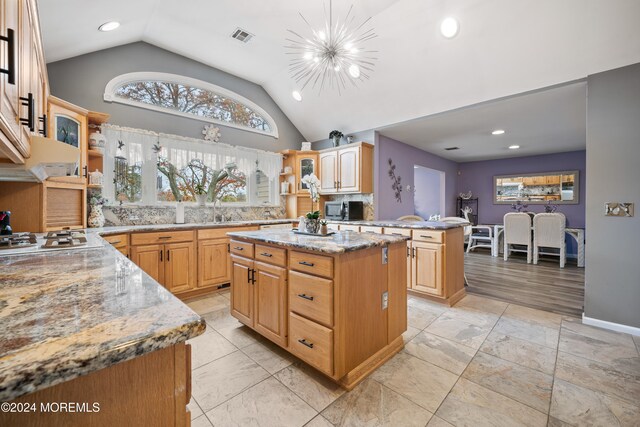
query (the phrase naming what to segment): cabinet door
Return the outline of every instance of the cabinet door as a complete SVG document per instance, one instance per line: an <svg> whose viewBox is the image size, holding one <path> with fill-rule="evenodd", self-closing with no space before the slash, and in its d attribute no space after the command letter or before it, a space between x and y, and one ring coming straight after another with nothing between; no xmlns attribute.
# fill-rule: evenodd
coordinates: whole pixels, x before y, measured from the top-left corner
<svg viewBox="0 0 640 427"><path fill-rule="evenodd" d="M320 159L320 179L321 183L320 188L320 192L325 194L334 193L337 191L337 152L335 151L325 153L321 153L319 157Z"/></svg>
<svg viewBox="0 0 640 427"><path fill-rule="evenodd" d="M254 298L255 302L254 321L254 326L255 330L264 336L284 347L287 347L287 278L286 269L255 261L254 266L255 283Z"/></svg>
<svg viewBox="0 0 640 427"><path fill-rule="evenodd" d="M319 175L317 163L318 162L318 158L317 154L298 154L297 157L296 173L297 177L296 181L298 184L297 192L304 192L308 193L308 187L300 181L304 176L312 174Z"/></svg>
<svg viewBox="0 0 640 427"><path fill-rule="evenodd" d="M198 247L198 287L207 287L230 282L231 278L231 262L228 250L228 239L216 239L214 240L204 240L199 242Z"/></svg>
<svg viewBox="0 0 640 427"><path fill-rule="evenodd" d="M442 269L442 257L444 245L438 244L425 243L413 241L412 246L413 255L412 262L412 289L439 296L443 296Z"/></svg>
<svg viewBox="0 0 640 427"><path fill-rule="evenodd" d="M147 246L134 246L131 250L131 258L133 262L155 280L161 284L164 284L164 245L149 245Z"/></svg>
<svg viewBox="0 0 640 427"><path fill-rule="evenodd" d="M244 324L253 327L254 293L253 285L251 279L251 275L253 267L253 261L248 259L231 255L232 267L231 296L231 314Z"/></svg>
<svg viewBox="0 0 640 427"><path fill-rule="evenodd" d="M195 250L195 243L191 242L185 242L183 243L174 243L165 245L165 287L175 294L189 290L195 287L196 282L195 265L196 261Z"/></svg>
<svg viewBox="0 0 640 427"><path fill-rule="evenodd" d="M341 149L338 153L338 165L339 169L338 180L338 192L360 192L360 147L349 148Z"/></svg>
<svg viewBox="0 0 640 427"><path fill-rule="evenodd" d="M32 84L32 51L33 49L32 36L31 12L28 6L28 0L20 0L20 29L19 33L20 43L20 56L19 60L20 66L19 79L18 84L19 96L26 98L30 93L33 95ZM18 148L21 153L28 157L30 154L30 139L31 131L27 125L21 125L19 135ZM25 105L19 105L19 117L28 118L28 107Z"/></svg>
<svg viewBox="0 0 640 427"><path fill-rule="evenodd" d="M18 83L20 79L20 47L19 43L20 37L20 12L21 2L14 0L0 0L0 35L7 37L9 30L13 30L14 38L13 44L14 52L13 58L9 58L8 46L8 42L4 41L0 41L0 67L4 69L8 69L10 63L14 64L15 76L15 82L11 85L8 80L8 76L4 73L0 74L0 120L4 129L9 133L8 137L13 145L16 143L21 127L18 121L20 111L19 90Z"/></svg>

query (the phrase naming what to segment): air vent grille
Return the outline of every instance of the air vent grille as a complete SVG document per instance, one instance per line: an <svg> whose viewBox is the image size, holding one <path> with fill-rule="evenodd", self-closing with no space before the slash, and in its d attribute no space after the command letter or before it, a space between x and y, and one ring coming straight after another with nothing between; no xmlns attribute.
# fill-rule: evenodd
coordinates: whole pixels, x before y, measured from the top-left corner
<svg viewBox="0 0 640 427"><path fill-rule="evenodd" d="M447 151L459 150L459 147L448 147L444 149Z"/></svg>
<svg viewBox="0 0 640 427"><path fill-rule="evenodd" d="M240 28L236 28L231 35L231 37L244 43L248 43L253 37L253 34L252 34L247 31Z"/></svg>

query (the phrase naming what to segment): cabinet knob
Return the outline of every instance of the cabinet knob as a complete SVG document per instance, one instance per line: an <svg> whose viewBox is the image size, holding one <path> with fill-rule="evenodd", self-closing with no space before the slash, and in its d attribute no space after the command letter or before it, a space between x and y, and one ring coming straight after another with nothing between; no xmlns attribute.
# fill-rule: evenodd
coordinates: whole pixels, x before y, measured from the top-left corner
<svg viewBox="0 0 640 427"><path fill-rule="evenodd" d="M7 42L7 63L8 65L6 69L0 68L0 73L7 75L7 82L10 84L15 85L16 69L15 44L15 33L13 29L7 29L7 36L0 36L0 41L3 41Z"/></svg>

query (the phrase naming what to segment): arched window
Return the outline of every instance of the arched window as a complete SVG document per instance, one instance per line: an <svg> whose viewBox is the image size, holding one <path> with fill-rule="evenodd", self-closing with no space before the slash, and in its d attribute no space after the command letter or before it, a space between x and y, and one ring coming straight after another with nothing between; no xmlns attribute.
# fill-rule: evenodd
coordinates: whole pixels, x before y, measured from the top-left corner
<svg viewBox="0 0 640 427"><path fill-rule="evenodd" d="M165 73L149 72L137 72L120 75L111 80L105 88L104 101L115 102L191 118L267 135L278 138L277 126L274 121L264 110L254 103L238 94L207 82L183 76Z"/></svg>

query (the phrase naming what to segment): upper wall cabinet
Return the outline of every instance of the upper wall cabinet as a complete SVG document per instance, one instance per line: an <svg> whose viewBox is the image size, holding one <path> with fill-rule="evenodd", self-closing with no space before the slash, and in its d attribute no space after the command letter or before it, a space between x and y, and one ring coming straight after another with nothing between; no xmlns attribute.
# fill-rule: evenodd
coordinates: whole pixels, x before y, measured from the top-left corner
<svg viewBox="0 0 640 427"><path fill-rule="evenodd" d="M363 193L369 193L373 192L373 146L363 142L348 145L320 151L319 158L319 168L321 185L320 190L320 194Z"/></svg>
<svg viewBox="0 0 640 427"><path fill-rule="evenodd" d="M49 91L35 0L0 0L0 83L0 159L7 159L15 163L24 163L24 159L30 156L30 136L45 133L47 96Z"/></svg>

